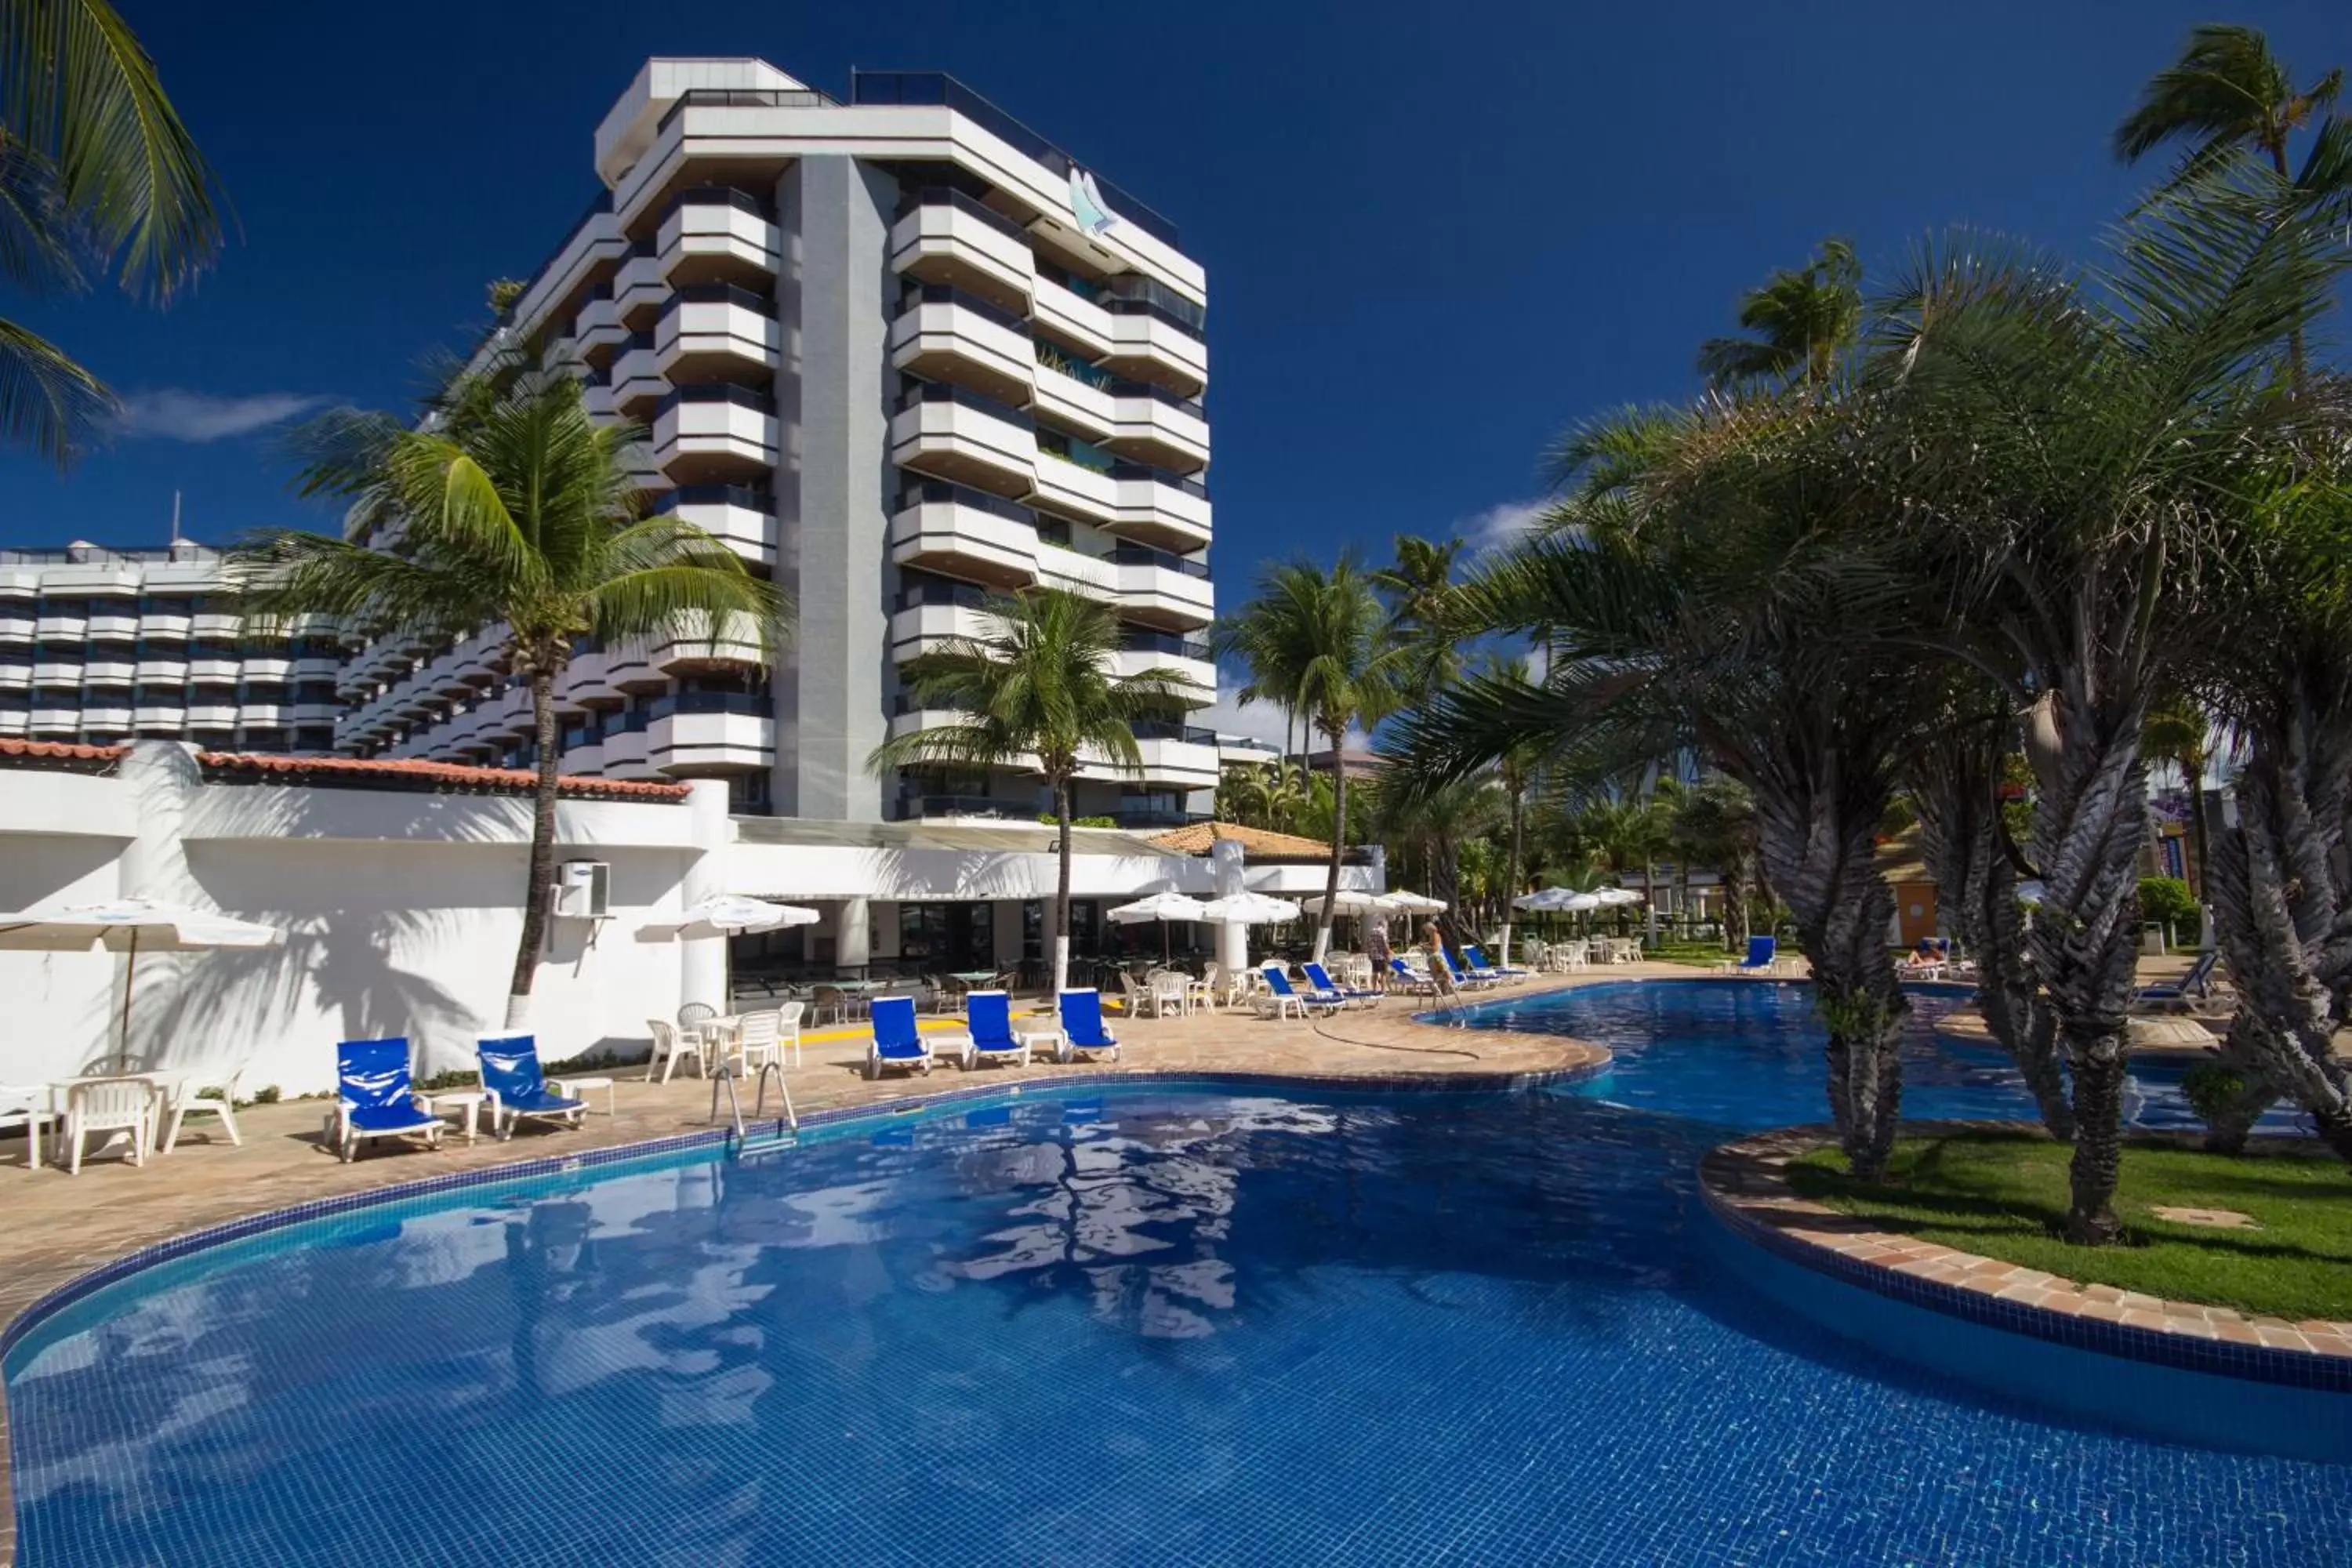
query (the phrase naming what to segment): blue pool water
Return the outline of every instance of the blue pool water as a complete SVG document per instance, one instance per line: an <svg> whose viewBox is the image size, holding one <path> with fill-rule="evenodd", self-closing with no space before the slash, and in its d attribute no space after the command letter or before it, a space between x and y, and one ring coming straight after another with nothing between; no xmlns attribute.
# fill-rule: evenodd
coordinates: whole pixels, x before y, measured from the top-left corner
<svg viewBox="0 0 2352 1568"><path fill-rule="evenodd" d="M97 1294L36 1331L6 1364L26 1564L1160 1563L2342 1563L2352 1531L2352 1468L2156 1439L1864 1348L1754 1287L1693 1194L1694 1162L1729 1130L1811 1115L1779 1054L1685 1021L1590 1092L1486 1097L1207 1093L1168 1088L1053 1094L845 1131L754 1163L681 1156L557 1182L447 1194L290 1228L192 1258ZM2014 1091L1949 1062L1939 1112L2008 1112ZM2140 1368L2077 1355L2084 1385L2128 1385ZM1784 1026L1802 1055L1801 1017L1776 1010L1738 1019L1742 1034ZM2191 1395L2247 1403L2258 1432L2264 1390Z"/></svg>

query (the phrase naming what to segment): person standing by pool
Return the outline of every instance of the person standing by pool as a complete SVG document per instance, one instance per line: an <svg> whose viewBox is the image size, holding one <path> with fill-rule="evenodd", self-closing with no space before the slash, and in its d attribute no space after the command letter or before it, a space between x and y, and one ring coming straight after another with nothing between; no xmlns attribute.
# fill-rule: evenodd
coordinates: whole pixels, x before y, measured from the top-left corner
<svg viewBox="0 0 2352 1568"><path fill-rule="evenodd" d="M1364 951L1371 968L1373 988L1383 993L1388 989L1390 962L1391 955L1384 917L1367 920L1364 939Z"/></svg>
<svg viewBox="0 0 2352 1568"><path fill-rule="evenodd" d="M1451 996L1455 993L1453 973L1446 957L1442 932L1437 922L1433 920L1427 923L1423 935L1427 954L1428 973L1439 994Z"/></svg>

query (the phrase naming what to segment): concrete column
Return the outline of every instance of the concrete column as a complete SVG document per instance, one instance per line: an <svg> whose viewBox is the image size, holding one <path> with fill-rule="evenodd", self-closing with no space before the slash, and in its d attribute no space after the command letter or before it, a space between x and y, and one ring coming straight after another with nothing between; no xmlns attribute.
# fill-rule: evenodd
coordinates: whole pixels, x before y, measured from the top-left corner
<svg viewBox="0 0 2352 1568"><path fill-rule="evenodd" d="M1220 839L1212 841L1210 856L1214 880L1214 898L1226 898L1245 891L1244 847L1239 842ZM1215 927L1217 961L1228 973L1247 969L1247 927L1237 923L1221 923Z"/></svg>
<svg viewBox="0 0 2352 1568"><path fill-rule="evenodd" d="M837 910L836 963L845 969L870 963L870 900L862 897L845 900Z"/></svg>
<svg viewBox="0 0 2352 1568"><path fill-rule="evenodd" d="M866 759L887 734L886 692L895 677L887 629L897 574L888 560L887 531L898 471L889 460L889 428L898 380L887 361L887 330L898 292L887 250L898 194L896 182L880 167L842 155L799 159L778 184L778 211L793 262L791 285L779 285L780 313L792 310L778 405L795 414L784 433L797 537L799 633L793 656L793 733L798 776L789 795L795 815L820 819L875 821L882 818L887 784L868 771Z"/></svg>
<svg viewBox="0 0 2352 1568"><path fill-rule="evenodd" d="M719 779L689 780L687 807L692 822L692 844L699 852L688 863L681 883L681 902L688 907L725 893L727 850L732 837L726 782ZM680 941L680 1005L698 1003L714 1007L720 1015L731 1012L726 939Z"/></svg>

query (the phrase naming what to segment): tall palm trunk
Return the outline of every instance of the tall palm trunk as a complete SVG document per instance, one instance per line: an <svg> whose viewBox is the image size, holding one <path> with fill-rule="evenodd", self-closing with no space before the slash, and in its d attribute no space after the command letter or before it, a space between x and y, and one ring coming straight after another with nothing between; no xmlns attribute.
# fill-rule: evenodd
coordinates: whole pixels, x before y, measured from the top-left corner
<svg viewBox="0 0 2352 1568"><path fill-rule="evenodd" d="M1072 783L1066 778L1059 778L1053 784L1057 824L1057 871L1055 934L1052 963L1052 992L1056 997L1067 987L1071 942L1072 833L1073 829Z"/></svg>
<svg viewBox="0 0 2352 1568"><path fill-rule="evenodd" d="M2352 795L2352 714L2344 704L2314 700L2313 682L2298 679L2282 724L2255 729L2251 755L2234 787L2238 821L2215 847L2214 908L2221 942L2242 1000L2230 1041L2232 1051L2252 1059L2265 1083L2310 1114L2331 1149L2352 1161L2352 1100L2344 1066L2334 1054L2333 1037L2346 1020L2346 997L2352 985L2352 877L2345 863L2347 795Z"/></svg>
<svg viewBox="0 0 2352 1568"><path fill-rule="evenodd" d="M2046 1129L2061 1142L2072 1142L2075 1125L2056 1050L2054 1018L2042 999L2026 955L2024 925L2017 898L2017 874L2001 840L1999 795L2001 751L1992 741L1963 735L1934 748L1923 759L1913 789L1919 813L1924 859L1936 882L1939 906L1952 921L1962 946L1979 966L1978 1003L1990 1035L2028 1083Z"/></svg>
<svg viewBox="0 0 2352 1568"><path fill-rule="evenodd" d="M1501 912L1501 963L1507 965L1512 963L1513 914L1519 890L1523 845L1524 814L1524 790L1515 790L1510 802L1508 847Z"/></svg>
<svg viewBox="0 0 2352 1568"><path fill-rule="evenodd" d="M1748 940L1748 900L1751 868L1748 853L1736 849L1727 856L1724 872L1726 900L1724 926L1727 952L1744 952Z"/></svg>
<svg viewBox="0 0 2352 1568"><path fill-rule="evenodd" d="M2033 838L2045 895L2028 934L2028 952L2045 990L2072 1079L2076 1137L2070 1169L2071 1205L2066 1238L2083 1245L2110 1245L2122 1234L2112 1206L2122 1158L2121 1109L2128 1060L2127 1015L2135 992L2138 863L2147 831L2146 773L2139 753L2144 711L2136 702L2101 714L2079 693L2063 700L2053 694L2038 704L2026 729L2039 783Z"/></svg>
<svg viewBox="0 0 2352 1568"><path fill-rule="evenodd" d="M1318 918L1313 951L1315 961L1320 963L1328 952L1335 914L1335 906L1339 891L1347 826L1346 771L1342 743L1344 726L1339 733L1332 735L1333 818L1332 837L1324 900Z"/></svg>
<svg viewBox="0 0 2352 1568"><path fill-rule="evenodd" d="M553 889L561 755L554 699L554 671L537 665L529 678L533 707L537 757L532 837L528 863L527 886L520 932L504 1023L506 1029L519 1029L527 1022L537 967L545 939Z"/></svg>
<svg viewBox="0 0 2352 1568"><path fill-rule="evenodd" d="M1840 799L1833 760L1804 789L1788 792L1751 782L1759 820L1762 855L1772 882L1794 915L1814 981L1815 1007L1830 1038L1826 1049L1831 1110L1843 1149L1855 1175L1868 1181L1882 1175L1896 1133L1901 1100L1900 1029L1906 1008L1885 938L1895 910L1893 892L1874 861L1874 826L1885 805Z"/></svg>
<svg viewBox="0 0 2352 1568"><path fill-rule="evenodd" d="M2195 748L2184 749L2175 760L2188 783L2191 857L2195 871L2195 896L2200 905L2210 909L2210 847L2202 803L2201 781L2205 760ZM2200 931L2200 947L2214 946L2214 934L2210 928Z"/></svg>

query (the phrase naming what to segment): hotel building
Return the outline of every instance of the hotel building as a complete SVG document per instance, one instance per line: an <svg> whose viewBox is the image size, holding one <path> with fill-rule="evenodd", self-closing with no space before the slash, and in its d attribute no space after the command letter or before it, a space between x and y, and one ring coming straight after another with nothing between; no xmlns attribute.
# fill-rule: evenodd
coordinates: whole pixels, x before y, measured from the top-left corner
<svg viewBox="0 0 2352 1568"><path fill-rule="evenodd" d="M1164 218L950 76L858 71L840 100L756 59L652 59L595 129L596 199L534 274L477 359L512 350L574 367L593 411L646 426L648 505L698 523L790 589L797 605L794 641L766 671L742 648L686 639L644 647L582 647L560 692L567 775L726 780L734 813L857 824L995 816L1034 823L1047 804L1035 779L1014 772L875 777L866 759L887 736L952 721L909 706L899 667L949 637L976 634L987 594L1044 584L1113 604L1123 626L1119 668L1175 667L1194 687L1186 707L1138 729L1143 775L1090 768L1076 809L1136 827L1173 826L1206 814L1218 772L1218 742L1187 711L1214 700L1215 669L1203 637L1212 618L1204 276ZM345 666L336 744L349 754L519 765L531 762L529 695L499 667L492 635L442 647L383 642Z"/></svg>

